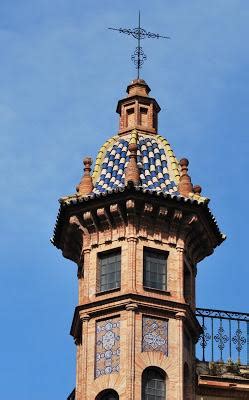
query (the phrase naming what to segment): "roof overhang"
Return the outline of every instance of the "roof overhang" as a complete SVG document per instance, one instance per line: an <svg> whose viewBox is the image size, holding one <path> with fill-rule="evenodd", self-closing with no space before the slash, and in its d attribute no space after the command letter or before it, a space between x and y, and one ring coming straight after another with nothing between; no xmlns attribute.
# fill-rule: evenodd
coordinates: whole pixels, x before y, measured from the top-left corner
<svg viewBox="0 0 249 400"><path fill-rule="evenodd" d="M132 212L136 213L137 218L144 218L144 216L158 220L164 229L163 221L171 226L177 226L177 230L179 235L188 230L192 230L191 246L195 248L193 251L199 253L195 257L195 263L199 261L212 253L214 248L219 245L225 240L225 236L220 231L216 221L209 209L207 205L208 201L200 201L182 196L172 195L168 193L158 192L129 185L125 187L97 194L92 193L88 196L73 195L60 199L61 204L56 223L53 237L51 241L57 248L62 250L64 256L77 262L76 252L80 253L80 248L82 244L84 233L92 227L95 229L103 229L102 224L106 223L110 225L115 224L116 214L120 215L123 225L127 224L130 204L132 204ZM68 254L66 250L65 244L71 248Z"/></svg>

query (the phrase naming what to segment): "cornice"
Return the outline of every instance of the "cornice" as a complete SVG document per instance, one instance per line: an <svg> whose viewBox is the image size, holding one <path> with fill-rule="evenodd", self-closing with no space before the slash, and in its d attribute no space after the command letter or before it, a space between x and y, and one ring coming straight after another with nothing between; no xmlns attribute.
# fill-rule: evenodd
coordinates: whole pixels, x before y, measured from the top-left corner
<svg viewBox="0 0 249 400"><path fill-rule="evenodd" d="M81 315L88 315L89 319L103 317L126 310L128 305L132 304L136 312L155 315L155 313L159 316L166 318L172 318L179 319L180 314L185 317L182 319L189 329L194 340L197 341L202 329L194 313L188 304L160 298L151 298L153 297L130 292L129 294L120 294L114 297L102 299L97 299L93 302L86 303L78 306L75 309L74 315L71 327L70 333L75 339L81 336Z"/></svg>
<svg viewBox="0 0 249 400"><path fill-rule="evenodd" d="M184 241L191 254L192 260L196 263L213 252L214 248L223 242L225 237L219 230L215 219L208 208L207 203L185 197L147 190L130 185L121 189L99 195L66 197L60 200L61 204L54 231L52 242L56 247L62 250L64 256L78 262L80 257L83 238L84 234L91 237L91 246L98 245L98 231L105 232L105 241L112 241L112 230L119 226L121 230L120 235L125 239L125 227L128 223L129 215L133 214L136 218L130 221L138 227L137 234L146 237L148 228L154 230L154 240L161 240L162 234L167 235L170 243L176 245L178 239ZM75 246L79 250L76 255Z"/></svg>
<svg viewBox="0 0 249 400"><path fill-rule="evenodd" d="M124 104L131 104L136 100L140 102L142 104L149 104L153 103L155 105L157 113L158 111L159 113L161 109L155 98L142 96L135 94L137 95L130 96L123 99L119 100L117 105L116 112L120 114L121 105Z"/></svg>

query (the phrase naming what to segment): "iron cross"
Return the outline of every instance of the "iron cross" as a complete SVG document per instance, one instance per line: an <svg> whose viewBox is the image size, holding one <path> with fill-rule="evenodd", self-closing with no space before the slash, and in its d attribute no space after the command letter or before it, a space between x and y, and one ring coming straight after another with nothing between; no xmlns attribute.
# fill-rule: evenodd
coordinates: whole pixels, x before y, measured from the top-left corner
<svg viewBox="0 0 249 400"><path fill-rule="evenodd" d="M168 36L162 36L158 34L150 32L147 32L145 29L141 28L140 21L140 10L139 12L138 27L136 28L131 29L127 28L108 28L108 29L117 31L125 34L130 35L137 40L137 46L131 58L135 65L137 70L137 77L139 80L140 74L140 70L142 66L142 65L147 58L147 57L142 48L140 44L141 40L147 38L159 39L160 38L170 39L170 37Z"/></svg>

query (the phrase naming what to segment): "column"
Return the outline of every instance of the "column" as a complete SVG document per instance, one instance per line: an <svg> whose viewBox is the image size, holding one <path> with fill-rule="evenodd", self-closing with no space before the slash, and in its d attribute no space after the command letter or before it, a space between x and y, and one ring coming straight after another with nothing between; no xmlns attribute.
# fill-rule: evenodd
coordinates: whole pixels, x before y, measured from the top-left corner
<svg viewBox="0 0 249 400"><path fill-rule="evenodd" d="M81 375L82 377L81 369L82 351L82 345L81 340L77 339L75 339L75 345L77 346L76 363L76 394L75 396L76 400L80 400L81 398Z"/></svg>
<svg viewBox="0 0 249 400"><path fill-rule="evenodd" d="M127 314L127 330L126 334L127 340L127 366L126 364L127 370L127 399L131 400L135 400L135 327L135 313L138 307L136 303L131 303L126 306Z"/></svg>
<svg viewBox="0 0 249 400"><path fill-rule="evenodd" d="M76 397L76 400L86 400L87 398L87 380L88 376L87 372L88 340L88 325L90 318L91 317L87 314L83 314L79 316L81 321L82 327L81 350L81 355L79 359L79 364L78 368L79 372L79 385L81 393L80 397Z"/></svg>
<svg viewBox="0 0 249 400"><path fill-rule="evenodd" d="M176 249L178 256L178 283L179 281L178 294L179 298L182 302L184 299L184 257L183 259L184 248L181 246L177 246Z"/></svg>
<svg viewBox="0 0 249 400"><path fill-rule="evenodd" d="M81 280L81 284L79 304L83 304L85 300L88 300L89 298L89 281L90 261L90 257L91 249L89 248L84 248L83 251L84 264L83 267L83 272Z"/></svg>
<svg viewBox="0 0 249 400"><path fill-rule="evenodd" d="M131 291L136 291L136 252L137 238L132 236L133 237L128 237L127 241L128 245L128 268L127 275L126 275L128 280L127 283L127 287L128 291L133 290Z"/></svg>
<svg viewBox="0 0 249 400"><path fill-rule="evenodd" d="M183 312L178 312L175 317L178 323L178 374L178 383L179 381L178 387L177 400L184 400L183 395L183 391L184 373L183 369L184 357L184 345L183 341L184 327L185 313Z"/></svg>

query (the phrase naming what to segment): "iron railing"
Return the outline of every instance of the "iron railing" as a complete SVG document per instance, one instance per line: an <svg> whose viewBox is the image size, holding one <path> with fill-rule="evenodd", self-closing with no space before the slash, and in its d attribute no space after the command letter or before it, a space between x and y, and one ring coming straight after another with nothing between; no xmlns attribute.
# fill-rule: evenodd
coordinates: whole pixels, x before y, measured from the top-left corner
<svg viewBox="0 0 249 400"><path fill-rule="evenodd" d="M199 338L196 348L196 355L199 360L217 362L231 362L245 365L249 365L249 313L234 312L219 310L215 310L200 308L196 308L196 316L202 328L202 333Z"/></svg>

